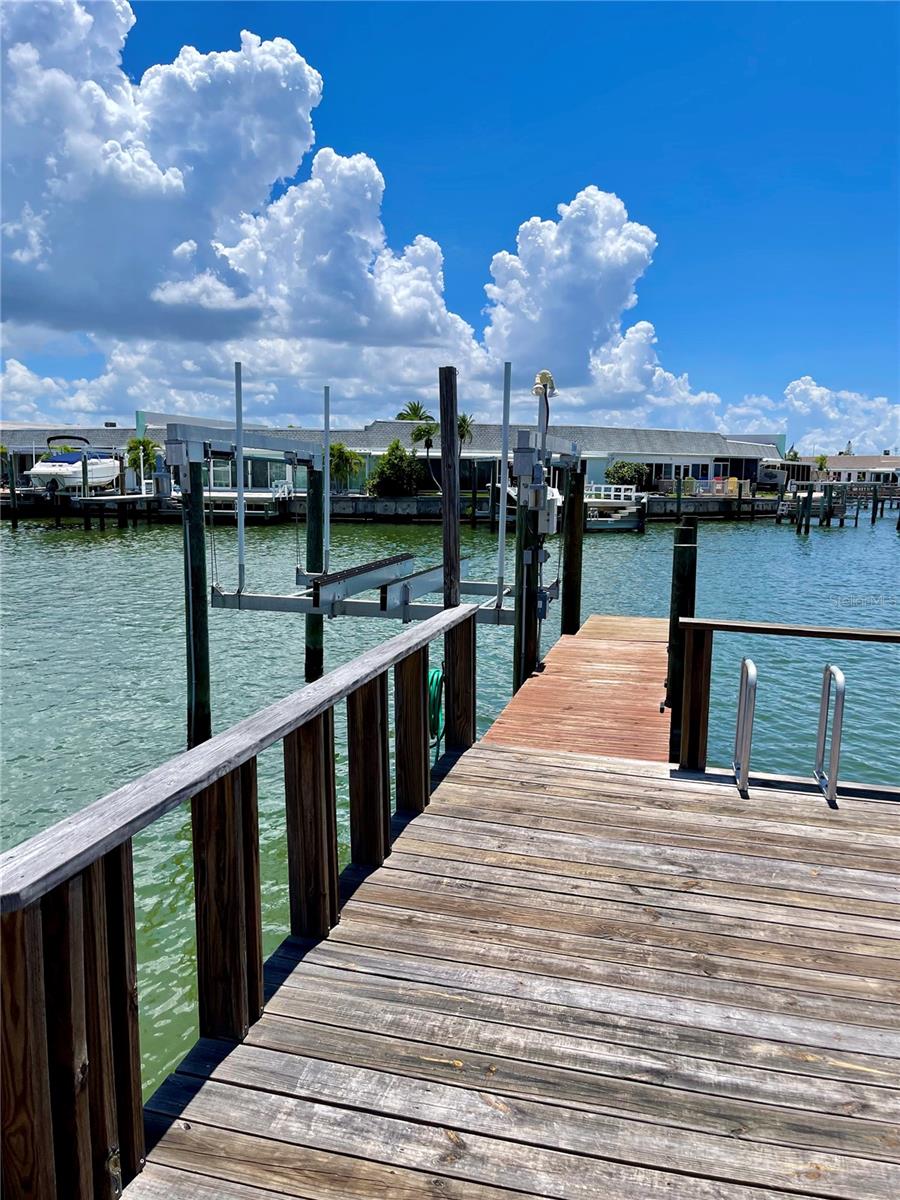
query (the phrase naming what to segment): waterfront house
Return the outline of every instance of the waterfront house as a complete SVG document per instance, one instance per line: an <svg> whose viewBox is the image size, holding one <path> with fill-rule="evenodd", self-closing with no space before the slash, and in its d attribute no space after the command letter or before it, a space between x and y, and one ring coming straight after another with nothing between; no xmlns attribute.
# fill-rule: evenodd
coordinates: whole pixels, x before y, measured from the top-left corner
<svg viewBox="0 0 900 1200"><path fill-rule="evenodd" d="M713 432L581 425L553 425L552 435L576 443L587 464L587 483L603 484L610 464L622 460L644 465L652 487L668 491L678 479L692 479L699 485L721 477L755 482L761 476L761 465L781 462L784 452L784 436L764 433L731 436ZM101 428L4 424L0 425L0 437L8 448L20 479L46 448L46 437L68 433L88 438L93 446L122 453L137 429L108 423ZM332 442L341 442L361 455L364 467L350 483L351 490L362 490L373 467L394 440L424 459L426 449L412 440L416 422L377 419L358 429L332 429ZM471 441L462 445L462 488L471 487L473 470L480 487L488 485L494 464L500 461L502 426L492 423L475 423ZM306 483L302 468L295 479L286 464L252 448L252 428L246 428L245 485L250 491L265 492L287 483L303 490ZM213 461L213 489L227 490L236 487L235 464L229 459ZM301 441L320 441L323 430L300 427L266 431ZM439 480L441 443L437 437L431 453L432 467ZM165 430L148 423L145 433L163 443ZM509 444L514 446L518 430L534 426L512 425Z"/></svg>

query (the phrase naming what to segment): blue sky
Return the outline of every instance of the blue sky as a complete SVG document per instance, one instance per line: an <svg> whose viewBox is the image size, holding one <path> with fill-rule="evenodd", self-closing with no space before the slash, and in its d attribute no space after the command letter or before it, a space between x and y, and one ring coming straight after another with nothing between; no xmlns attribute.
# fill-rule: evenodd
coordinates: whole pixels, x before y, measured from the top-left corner
<svg viewBox="0 0 900 1200"><path fill-rule="evenodd" d="M898 425L898 10L887 4L162 3L134 2L136 23L125 39L122 66L135 87L149 67L172 63L186 43L204 55L240 49L240 30L288 40L325 81L321 103L306 105L316 134L284 173L300 184L309 180L315 151L331 146L341 158L333 188L346 198L348 156L366 155L385 179L383 199L371 214L350 203L348 221L361 220L373 262L380 251L369 224L376 219L402 278L430 276L416 303L440 308L439 318L388 322L361 357L412 391L430 386L435 343L472 378L472 406L490 416L496 359L512 355L521 380L544 364L555 368L578 419L675 425L785 428L791 438L900 440ZM253 354L253 337L271 331L266 306L281 289L309 295L309 277L247 276L248 247L223 262L203 258L204 232L234 245L235 210L223 235L221 212L199 221L194 276L219 278L212 299L180 275L155 281L156 307L184 314L184 325L161 324L136 301L128 326L101 315L78 330L78 287L66 304L29 299L6 332L6 356L62 390L41 399L31 378L15 377L26 404L81 421L106 408L125 414L154 383L128 363L153 340L159 356L195 363L205 383L193 391L175 368L165 373L162 390L214 406L217 370L199 359L218 334L191 320L189 304L222 314L219 355ZM340 325L366 304L346 277L329 281L315 273L320 307L347 293L351 302L317 325L296 309L278 336L301 333L291 357L265 358L271 390L259 393L262 420L309 408L325 374L344 386L346 420L385 414L394 401L341 364L368 336ZM559 223L558 204L569 204L590 185L622 202L627 219L591 194L565 242L571 269L561 273L559 252L526 270L526 289L545 294L533 325L517 327L516 294L506 284L485 313L493 255L516 255L519 226L533 216ZM152 110L166 136L148 144L162 171L183 152L169 106ZM429 249L427 265L396 261L419 234L443 251L442 275ZM291 138L290 121L279 127L278 94L259 102L269 136ZM258 214L286 188L271 178L248 206ZM595 255L611 219L627 249ZM272 162L291 162L291 150L246 164L259 183ZM630 264L620 279L584 284L584 272L613 273L624 253ZM558 340L560 362L526 362L530 343L551 354ZM215 106L191 84L178 103ZM635 247L626 219L656 234ZM382 293L364 327L380 331ZM387 340L403 357L403 370L381 348ZM407 364L422 347L422 378ZM40 26L25 31L40 55ZM244 318L260 311L255 336ZM274 251L271 228L259 240Z"/></svg>

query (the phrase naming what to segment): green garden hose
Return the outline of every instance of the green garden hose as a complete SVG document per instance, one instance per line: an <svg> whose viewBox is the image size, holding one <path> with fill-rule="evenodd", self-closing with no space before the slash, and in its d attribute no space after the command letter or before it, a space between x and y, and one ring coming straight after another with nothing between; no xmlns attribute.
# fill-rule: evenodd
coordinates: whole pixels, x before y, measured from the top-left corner
<svg viewBox="0 0 900 1200"><path fill-rule="evenodd" d="M442 698L444 679L443 666L439 668L430 668L428 674L428 704L429 734L432 739L431 744L436 752L444 732L444 724L442 708Z"/></svg>

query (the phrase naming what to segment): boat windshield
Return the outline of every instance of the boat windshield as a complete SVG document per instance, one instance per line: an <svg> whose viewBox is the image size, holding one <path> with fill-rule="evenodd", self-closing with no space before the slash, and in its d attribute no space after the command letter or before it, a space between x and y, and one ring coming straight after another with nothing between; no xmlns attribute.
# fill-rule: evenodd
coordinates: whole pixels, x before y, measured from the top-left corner
<svg viewBox="0 0 900 1200"><path fill-rule="evenodd" d="M89 459L107 459L112 457L111 452L106 452L94 450L84 450L86 451L66 452L53 453L41 461L53 463L62 463L73 464L80 463L84 454Z"/></svg>

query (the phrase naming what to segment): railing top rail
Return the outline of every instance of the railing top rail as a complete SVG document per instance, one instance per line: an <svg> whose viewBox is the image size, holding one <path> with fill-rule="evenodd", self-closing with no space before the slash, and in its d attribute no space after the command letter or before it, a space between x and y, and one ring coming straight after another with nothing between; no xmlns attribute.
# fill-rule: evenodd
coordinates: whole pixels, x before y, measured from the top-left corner
<svg viewBox="0 0 900 1200"><path fill-rule="evenodd" d="M0 856L0 911L7 912L24 907L130 838L169 811L347 697L352 692L476 613L477 604L462 604L422 621L310 684L254 714L197 747L183 753L66 818Z"/></svg>
<svg viewBox="0 0 900 1200"><path fill-rule="evenodd" d="M900 644L900 629L894 630L889 629L793 625L766 622L742 621L681 617L680 626L719 632L756 634L808 638L816 638Z"/></svg>

